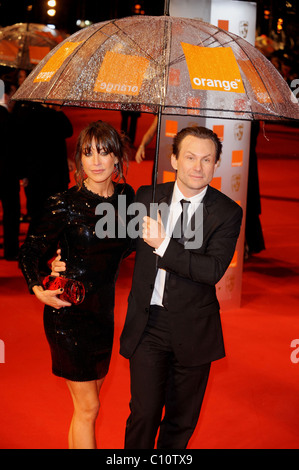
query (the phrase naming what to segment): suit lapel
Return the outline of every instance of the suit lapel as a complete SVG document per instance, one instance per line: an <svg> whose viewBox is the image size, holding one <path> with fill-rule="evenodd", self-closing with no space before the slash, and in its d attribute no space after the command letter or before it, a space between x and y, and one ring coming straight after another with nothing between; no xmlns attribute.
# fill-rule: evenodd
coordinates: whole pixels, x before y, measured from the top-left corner
<svg viewBox="0 0 299 470"><path fill-rule="evenodd" d="M199 232L199 230L203 230L203 226L207 218L209 213L208 208L211 203L213 199L211 193L209 185L207 191L204 197L202 202L196 210L192 216L184 235L178 242L185 244L186 242L194 240L196 232Z"/></svg>
<svg viewBox="0 0 299 470"><path fill-rule="evenodd" d="M209 215L209 211L211 207L214 203L218 196L218 191L208 185L207 191L203 199L201 206L197 210L192 216L187 229L186 233L192 234L192 236L185 236L181 237L178 241L183 244L193 239L195 231L195 223L197 226L197 231L202 230L205 223ZM169 207L171 203L172 195L173 193L174 183L165 183L160 186L161 191L157 198L158 200L158 205L162 204L165 209L162 213L162 221L164 226L166 227L169 215Z"/></svg>
<svg viewBox="0 0 299 470"><path fill-rule="evenodd" d="M161 214L162 222L165 228L167 225L170 210L170 206L172 198L174 183L167 183L169 184L162 185L164 190L165 190L161 196L158 200L158 204L162 210L161 209Z"/></svg>

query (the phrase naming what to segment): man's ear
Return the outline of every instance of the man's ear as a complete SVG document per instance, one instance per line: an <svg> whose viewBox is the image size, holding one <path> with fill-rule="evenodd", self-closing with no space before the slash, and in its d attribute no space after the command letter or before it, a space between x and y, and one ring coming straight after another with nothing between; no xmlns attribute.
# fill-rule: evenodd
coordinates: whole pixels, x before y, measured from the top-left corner
<svg viewBox="0 0 299 470"><path fill-rule="evenodd" d="M171 156L171 165L175 171L176 169L177 171L177 159L175 155L173 153Z"/></svg>

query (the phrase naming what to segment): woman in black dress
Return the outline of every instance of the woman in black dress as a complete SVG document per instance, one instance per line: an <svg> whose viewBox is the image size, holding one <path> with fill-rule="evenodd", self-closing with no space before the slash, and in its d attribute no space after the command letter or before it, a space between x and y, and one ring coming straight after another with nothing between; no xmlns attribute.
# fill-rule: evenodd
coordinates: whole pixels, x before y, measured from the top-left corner
<svg viewBox="0 0 299 470"><path fill-rule="evenodd" d="M76 152L76 177L77 185L48 199L42 218L29 231L26 239L20 250L20 264L29 288L44 305L44 328L51 352L53 373L66 379L74 403L74 412L69 433L69 448L96 448L95 431L95 424L99 409L99 392L109 368L113 340L115 284L121 260L130 247L130 241L127 234L118 236L118 227L126 218L117 210L121 195L127 207L134 201L134 190L127 184L118 182L123 178L124 165L127 160L127 150L123 139L111 125L101 121L89 125L79 136ZM60 290L45 290L42 285L42 277L41 266L43 257L58 246L61 250L61 256L67 263L65 277L83 282L85 289L85 298L81 304L74 305L59 298ZM103 203L109 204L109 222L115 222L115 236L111 231L104 237L99 238L96 226L107 213L100 210Z"/></svg>

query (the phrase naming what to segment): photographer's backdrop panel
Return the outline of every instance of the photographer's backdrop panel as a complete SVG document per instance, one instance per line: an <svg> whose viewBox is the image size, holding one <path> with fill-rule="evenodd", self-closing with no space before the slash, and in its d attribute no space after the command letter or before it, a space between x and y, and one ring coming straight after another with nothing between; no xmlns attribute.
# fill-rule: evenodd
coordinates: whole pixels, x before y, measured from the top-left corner
<svg viewBox="0 0 299 470"><path fill-rule="evenodd" d="M223 142L223 150L220 162L211 185L218 189L237 202L243 208L244 216L240 235L232 261L227 271L216 287L222 310L241 307L243 261L245 238L245 226L250 140L251 125L250 121L203 118L198 115L191 114L187 116L163 116L162 120L159 150L158 183L175 180L175 173L170 163L173 136L182 128L192 125L204 126L213 130ZM256 15L256 3L230 0L206 0L199 2L195 0L170 0L170 16L185 17L201 19L240 36L254 45L255 41Z"/></svg>

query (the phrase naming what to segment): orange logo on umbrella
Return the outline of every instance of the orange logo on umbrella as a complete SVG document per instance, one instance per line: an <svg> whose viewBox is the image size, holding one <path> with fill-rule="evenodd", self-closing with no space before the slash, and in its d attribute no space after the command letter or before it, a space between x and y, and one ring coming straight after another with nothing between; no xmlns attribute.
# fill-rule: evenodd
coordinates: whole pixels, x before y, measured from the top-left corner
<svg viewBox="0 0 299 470"><path fill-rule="evenodd" d="M34 80L34 82L48 82L61 66L65 60L76 48L81 42L66 42L62 47L61 46L46 63L46 64L42 69Z"/></svg>
<svg viewBox="0 0 299 470"><path fill-rule="evenodd" d="M29 51L30 61L32 64L36 64L40 62L50 51L50 47L46 47L32 46L29 45Z"/></svg>
<svg viewBox="0 0 299 470"><path fill-rule="evenodd" d="M2 40L0 43L0 59L3 60L8 60L13 61L17 59L18 52L19 50L17 42L15 41Z"/></svg>
<svg viewBox="0 0 299 470"><path fill-rule="evenodd" d="M146 71L149 64L149 60L140 56L128 55L107 51L102 64L95 84L94 91L99 92L108 93L138 96L144 77Z"/></svg>
<svg viewBox="0 0 299 470"><path fill-rule="evenodd" d="M245 93L238 65L232 50L230 47L208 48L192 45L185 43L181 43L185 56L189 72L191 84L193 89L219 91L226 92Z"/></svg>

